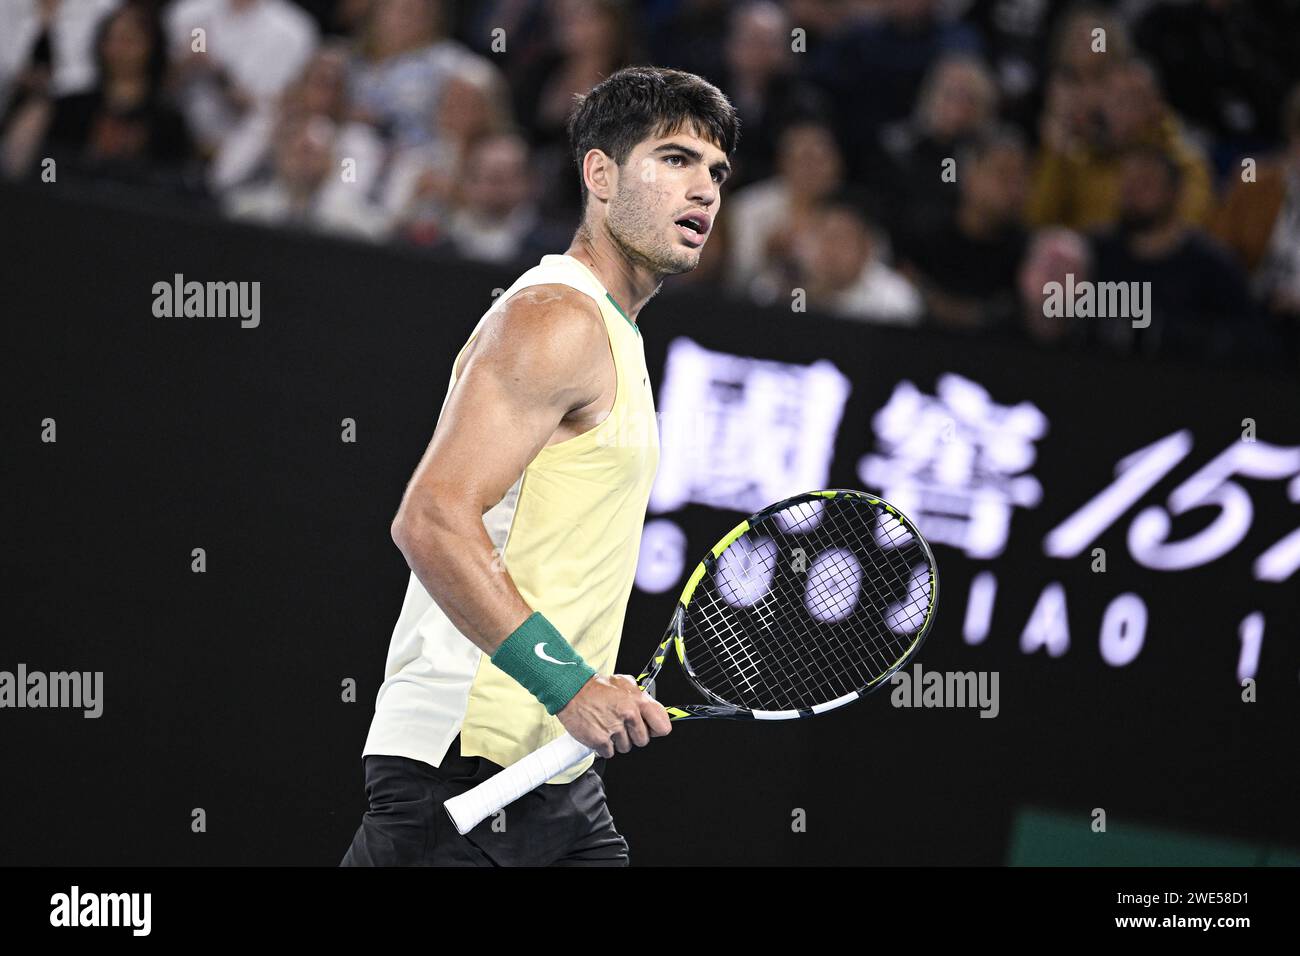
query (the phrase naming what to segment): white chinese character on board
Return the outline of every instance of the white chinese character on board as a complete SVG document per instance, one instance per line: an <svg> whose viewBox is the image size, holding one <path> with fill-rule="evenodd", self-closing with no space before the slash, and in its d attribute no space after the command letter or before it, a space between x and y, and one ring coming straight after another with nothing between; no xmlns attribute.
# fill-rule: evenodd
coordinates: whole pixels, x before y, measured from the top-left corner
<svg viewBox="0 0 1300 956"><path fill-rule="evenodd" d="M670 343L660 393L661 460L648 507L652 513L670 512L691 502L750 514L780 499L826 486L836 434L850 389L849 381L831 362L822 360L806 365L758 359L705 349L686 337Z"/></svg>
<svg viewBox="0 0 1300 956"><path fill-rule="evenodd" d="M1035 441L1047 433L1048 420L1038 407L1026 400L1013 406L998 405L980 384L956 374L943 374L938 380L935 396L924 394L910 381L899 382L886 405L872 417L878 449L859 460L859 475L866 486L876 490L914 520L928 540L961 548L970 558L993 558L1002 553L1007 542L1014 507L1036 507L1043 492L1037 479L1025 472L1036 461Z"/></svg>

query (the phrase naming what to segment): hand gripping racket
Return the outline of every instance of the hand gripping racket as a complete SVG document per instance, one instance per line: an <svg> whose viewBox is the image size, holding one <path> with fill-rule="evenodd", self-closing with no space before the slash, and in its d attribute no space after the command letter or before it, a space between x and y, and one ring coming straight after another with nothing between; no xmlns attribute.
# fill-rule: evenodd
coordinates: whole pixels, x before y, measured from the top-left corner
<svg viewBox="0 0 1300 956"><path fill-rule="evenodd" d="M931 550L909 519L887 502L858 490L828 490L805 493L773 504L740 523L716 545L690 575L659 646L637 681L650 694L672 644L686 676L709 703L665 707L672 721L706 718L776 720L806 718L847 704L880 687L915 655L933 625L938 594L938 570ZM460 834L594 752L567 733L444 805Z"/></svg>

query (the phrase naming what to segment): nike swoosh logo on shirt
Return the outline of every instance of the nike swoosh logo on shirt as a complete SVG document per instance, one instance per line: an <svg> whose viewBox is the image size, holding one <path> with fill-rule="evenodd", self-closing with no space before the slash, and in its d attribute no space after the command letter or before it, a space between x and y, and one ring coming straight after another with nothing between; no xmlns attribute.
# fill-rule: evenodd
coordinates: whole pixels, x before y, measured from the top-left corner
<svg viewBox="0 0 1300 956"><path fill-rule="evenodd" d="M545 653L544 649L546 645L542 642L537 644L534 649L536 655L542 659L555 664L564 665L574 665L577 661L562 661L554 658Z"/></svg>

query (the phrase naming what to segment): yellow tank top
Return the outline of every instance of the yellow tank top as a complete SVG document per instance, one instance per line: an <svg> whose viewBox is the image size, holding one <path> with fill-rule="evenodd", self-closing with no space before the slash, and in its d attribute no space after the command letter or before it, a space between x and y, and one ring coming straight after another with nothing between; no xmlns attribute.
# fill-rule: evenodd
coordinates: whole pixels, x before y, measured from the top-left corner
<svg viewBox="0 0 1300 956"><path fill-rule="evenodd" d="M543 613L599 675L614 671L628 597L633 583L645 512L659 460L658 428L640 333L588 267L569 255L547 255L500 296L465 343L467 348L489 315L518 290L533 285L563 283L588 294L599 307L607 331L617 379L614 405L604 420L589 431L541 450L500 502L484 515L485 528L527 605ZM458 732L461 753L508 765L563 734L564 728L528 691L500 670L455 628L412 573L390 648L387 668L364 753L398 754L438 765ZM548 782L567 784L592 764L592 757ZM452 367L449 395L463 347Z"/></svg>

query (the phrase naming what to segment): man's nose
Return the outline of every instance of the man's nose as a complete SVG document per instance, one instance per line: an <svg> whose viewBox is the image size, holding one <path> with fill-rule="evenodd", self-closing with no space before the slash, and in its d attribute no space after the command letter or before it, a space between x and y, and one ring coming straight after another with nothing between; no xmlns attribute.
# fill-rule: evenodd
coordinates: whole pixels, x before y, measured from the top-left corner
<svg viewBox="0 0 1300 956"><path fill-rule="evenodd" d="M715 201L717 196L717 185L713 180L711 172L706 171L702 179L698 177L692 181L689 197L703 206L707 207Z"/></svg>

